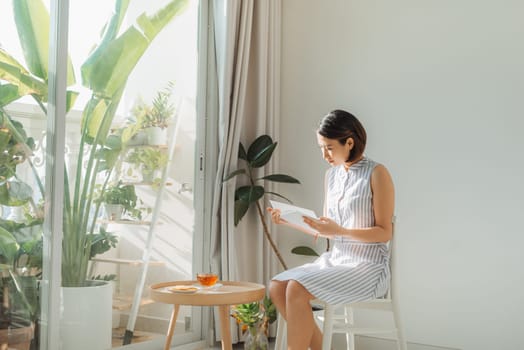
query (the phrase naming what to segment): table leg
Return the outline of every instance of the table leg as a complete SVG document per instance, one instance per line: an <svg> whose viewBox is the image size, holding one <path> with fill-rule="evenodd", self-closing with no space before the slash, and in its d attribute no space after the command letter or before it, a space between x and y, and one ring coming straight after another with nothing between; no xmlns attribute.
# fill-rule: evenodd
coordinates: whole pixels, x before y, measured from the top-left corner
<svg viewBox="0 0 524 350"><path fill-rule="evenodd" d="M172 336L173 336L177 318L178 313L180 306L181 305L174 305L170 321L168 328L164 350L169 350L171 344Z"/></svg>
<svg viewBox="0 0 524 350"><path fill-rule="evenodd" d="M222 342L222 350L232 350L232 343L230 327L230 319L231 321L230 312L230 305L220 305L218 307L220 318L220 322Z"/></svg>

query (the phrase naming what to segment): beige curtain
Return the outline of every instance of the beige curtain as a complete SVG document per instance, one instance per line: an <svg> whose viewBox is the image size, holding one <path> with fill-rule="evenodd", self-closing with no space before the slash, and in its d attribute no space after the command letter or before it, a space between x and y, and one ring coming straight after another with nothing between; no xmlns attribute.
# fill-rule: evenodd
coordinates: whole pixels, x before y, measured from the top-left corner
<svg viewBox="0 0 524 350"><path fill-rule="evenodd" d="M271 276L277 272L277 261L264 238L261 224L255 210L250 210L237 227L234 226L234 192L241 180L222 183L222 179L229 173L238 168L238 146L241 141L246 148L258 135L267 134L278 141L280 52L281 0L218 0L212 2L217 89L217 100L214 106L218 112L217 174L213 196L211 235L211 270L220 274L224 280L238 280L256 282L267 285ZM269 173L273 172L273 164L268 164L263 170ZM274 165L278 160L276 153L272 160ZM233 334L233 339L237 340L237 334Z"/></svg>

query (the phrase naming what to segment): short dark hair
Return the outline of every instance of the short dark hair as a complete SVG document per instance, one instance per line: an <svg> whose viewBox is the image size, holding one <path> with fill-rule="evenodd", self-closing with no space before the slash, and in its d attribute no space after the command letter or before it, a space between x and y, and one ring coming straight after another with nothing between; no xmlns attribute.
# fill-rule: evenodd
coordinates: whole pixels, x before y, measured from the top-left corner
<svg viewBox="0 0 524 350"><path fill-rule="evenodd" d="M352 114L346 111L337 109L330 112L321 120L319 127L317 131L319 135L329 139L335 139L339 141L341 145L345 144L348 138L352 138L354 142L354 146L348 157L347 162L351 162L361 157L365 149L367 136L364 128L358 119Z"/></svg>

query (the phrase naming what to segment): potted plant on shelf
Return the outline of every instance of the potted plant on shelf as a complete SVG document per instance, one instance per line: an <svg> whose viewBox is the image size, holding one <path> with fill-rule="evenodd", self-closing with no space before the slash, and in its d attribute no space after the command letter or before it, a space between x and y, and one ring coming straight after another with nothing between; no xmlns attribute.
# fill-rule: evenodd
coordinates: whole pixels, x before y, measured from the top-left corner
<svg viewBox="0 0 524 350"><path fill-rule="evenodd" d="M75 169L72 173L65 167L62 257L62 278L64 307L62 317L62 342L65 349L82 349L109 348L111 344L111 288L95 293L96 302L86 301L85 293L81 298L88 307L84 312L73 312L78 305L78 295L69 297L66 293L73 292L73 288L82 288L82 293L98 288L83 288L93 284L88 281L88 264L97 227L96 222L101 204L94 201L97 181L102 181L102 192L108 183L117 158L122 149L120 137L109 133L128 78L138 61L161 30L186 7L188 0L173 0L151 15L141 14L133 26L120 30L130 1L116 0L113 14L104 28L100 41L81 66L82 83L90 92L90 97L83 107L78 156L70 161ZM42 0L13 1L14 17L27 66L0 47L0 109L23 96L32 96L46 115L47 113L46 101L48 96L49 14ZM68 88L66 111L71 109L78 93ZM75 83L72 63L68 59L68 87ZM84 323L91 318L85 313L94 313L88 326ZM68 322L67 317L78 318ZM85 329L94 326L98 329Z"/></svg>
<svg viewBox="0 0 524 350"><path fill-rule="evenodd" d="M244 347L245 350L269 350L268 339L268 326L275 321L277 316L276 309L270 298L266 296L262 302L256 302L245 304L235 305L232 309L231 315L241 327L242 332L245 334Z"/></svg>
<svg viewBox="0 0 524 350"><path fill-rule="evenodd" d="M158 92L150 105L139 99L132 109L132 120L136 121L128 125L124 130L122 136L123 143L132 145L137 143L134 139L140 138L139 134L143 131L147 140L147 144L152 145L167 145L167 129L171 122L175 112L175 105L171 102L171 98L174 82L169 82L166 87Z"/></svg>
<svg viewBox="0 0 524 350"><path fill-rule="evenodd" d="M168 156L165 149L146 147L139 147L132 150L126 158L126 162L134 165L142 175L142 180L146 182L158 183L160 180L159 176L155 177L155 174L160 173L167 164L168 160ZM130 168L130 172L132 172L132 168Z"/></svg>
<svg viewBox="0 0 524 350"><path fill-rule="evenodd" d="M141 212L137 207L138 198L135 191L135 186L131 184L123 184L122 181L118 181L117 183L106 187L106 188L97 200L99 202L104 203L107 219L112 220L119 220L122 218L122 214L129 213L131 217L141 220L142 217Z"/></svg>

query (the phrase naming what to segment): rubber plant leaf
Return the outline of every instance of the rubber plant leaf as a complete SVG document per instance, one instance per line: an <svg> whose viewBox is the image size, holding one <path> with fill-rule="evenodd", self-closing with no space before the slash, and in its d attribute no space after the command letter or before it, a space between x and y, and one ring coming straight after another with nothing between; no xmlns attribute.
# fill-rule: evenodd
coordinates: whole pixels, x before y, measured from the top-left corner
<svg viewBox="0 0 524 350"><path fill-rule="evenodd" d="M267 191L264 193L276 196L281 198L285 200L290 203L291 203L293 202L284 196L274 192Z"/></svg>
<svg viewBox="0 0 524 350"><path fill-rule="evenodd" d="M294 248L290 251L294 254L308 256L319 256L319 254L311 248L306 246L299 246Z"/></svg>
<svg viewBox="0 0 524 350"><path fill-rule="evenodd" d="M261 186L240 186L235 192L235 200L239 199L247 202L250 203L257 201L258 199L262 198L265 192L264 188Z"/></svg>
<svg viewBox="0 0 524 350"><path fill-rule="evenodd" d="M257 137L249 147L247 153L247 161L249 162L253 162L261 152L269 146L273 144L272 138L270 136L266 135L262 135L258 137Z"/></svg>
<svg viewBox="0 0 524 350"><path fill-rule="evenodd" d="M235 206L234 215L235 227L248 210L251 203L255 202L259 199L262 198L265 192L264 188L261 186L242 186L237 188L235 192Z"/></svg>
<svg viewBox="0 0 524 350"><path fill-rule="evenodd" d="M240 221L249 209L249 202L241 199L237 200L235 200L234 207L234 225L237 226Z"/></svg>
<svg viewBox="0 0 524 350"><path fill-rule="evenodd" d="M252 168L258 168L263 166L267 164L269 161L277 145L277 143L275 142L265 148L256 155L253 160L249 163Z"/></svg>
<svg viewBox="0 0 524 350"><path fill-rule="evenodd" d="M24 55L27 67L32 74L47 82L48 78L49 40L50 16L48 10L42 0L33 0L29 1L13 1L13 8L14 16L20 42ZM68 85L75 84L75 77L73 68L70 57L68 57L67 70L67 77Z"/></svg>
<svg viewBox="0 0 524 350"><path fill-rule="evenodd" d="M226 176L227 177L223 179L223 182L225 182L236 176L241 174L245 174L246 173L245 169L237 169L237 170L233 172Z"/></svg>
<svg viewBox="0 0 524 350"><path fill-rule="evenodd" d="M282 174L271 174L273 175L269 175L262 177L262 179L275 182L288 183L295 183L300 184L300 181L293 177L288 175Z"/></svg>
<svg viewBox="0 0 524 350"><path fill-rule="evenodd" d="M244 145L241 143L239 143L238 158L241 159L248 161L247 160L247 154Z"/></svg>

